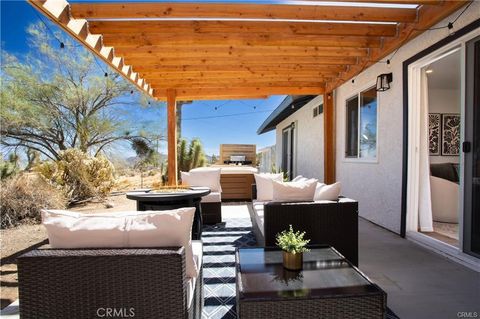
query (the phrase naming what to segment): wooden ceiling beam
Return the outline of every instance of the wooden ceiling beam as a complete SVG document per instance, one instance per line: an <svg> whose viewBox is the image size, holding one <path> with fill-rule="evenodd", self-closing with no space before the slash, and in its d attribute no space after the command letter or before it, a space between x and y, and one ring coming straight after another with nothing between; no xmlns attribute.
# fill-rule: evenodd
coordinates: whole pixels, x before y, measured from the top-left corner
<svg viewBox="0 0 480 319"><path fill-rule="evenodd" d="M203 99L210 97L214 98L224 94L225 91L231 96L253 96L286 95L311 95L322 94L324 91L324 87L296 87L292 86L280 87L240 87L224 86L226 85L213 88L182 88L177 89L177 100L195 100L203 97ZM167 89L155 89L154 92L155 97L161 99L165 97Z"/></svg>
<svg viewBox="0 0 480 319"><path fill-rule="evenodd" d="M225 66L217 65L169 65L165 66L161 65L154 66L156 67L139 65L134 69L142 74L149 73L162 73L185 72L230 72L247 71L255 73L256 72L269 71L273 70L277 72L292 71L306 71L311 70L333 72L342 72L346 71L347 67L342 65L300 64L295 64L282 64L274 65L276 64L264 65L223 65Z"/></svg>
<svg viewBox="0 0 480 319"><path fill-rule="evenodd" d="M188 46L205 45L257 46L258 45L267 46L280 46L284 45L291 46L312 46L370 48L381 47L381 37L343 36L320 36L298 35L272 34L267 33L261 34L201 34L170 34L130 33L122 34L107 34L103 35L103 40L106 45L117 47L135 47L139 45L169 45L173 46L180 45Z"/></svg>
<svg viewBox="0 0 480 319"><path fill-rule="evenodd" d="M388 4L399 4L406 5L404 4L419 5L436 5L441 4L442 0L340 0L338 1L345 2L371 3ZM330 0L302 0L305 1L310 1L314 2L323 1L332 1Z"/></svg>
<svg viewBox="0 0 480 319"><path fill-rule="evenodd" d="M125 58L126 62L135 66L143 65L143 67L161 70L164 66L180 66L185 65L208 66L238 66L240 68L260 66L265 67L274 67L283 64L301 64L307 67L309 64L318 65L353 65L357 63L357 57L350 57L346 58L340 57L323 57L319 58L315 57L308 57L300 56L296 57L274 56L265 56L267 57L244 58L239 58L235 59L231 58Z"/></svg>
<svg viewBox="0 0 480 319"><path fill-rule="evenodd" d="M209 71L173 72L144 72L140 74L145 75L145 78L152 79L160 78L167 79L172 79L193 78L198 79L233 78L244 77L248 79L253 78L265 78L288 77L301 77L330 76L338 74L341 70L328 70L320 71L313 69L311 70L299 70L301 71L291 70L280 71L274 70L248 71L249 70L227 71Z"/></svg>
<svg viewBox="0 0 480 319"><path fill-rule="evenodd" d="M471 1L459 0L457 1L444 1L439 5L432 6L424 5L419 8L418 15L418 22L410 24L401 24L399 27L399 36L395 38L385 40L381 48L372 48L370 56L367 58L360 58L359 63L353 66L346 72L342 76L327 84L327 90L330 91L336 88L360 73L368 67L385 58L390 54L414 38L421 34L426 30L450 15L457 10Z"/></svg>
<svg viewBox="0 0 480 319"><path fill-rule="evenodd" d="M307 65L291 63L293 64L285 64L255 65L249 66L241 64L242 65L182 65L164 66L158 65L154 67L150 66L139 65L134 69L141 74L160 73L182 73L182 74L194 72L202 72L206 73L217 72L223 72L227 73L232 72L248 72L252 73L261 72L271 72L269 71L278 72L293 71L297 72L306 71L314 71L339 72L346 71L346 67L342 65L331 65L311 64Z"/></svg>
<svg viewBox="0 0 480 319"><path fill-rule="evenodd" d="M190 88L194 89L209 88L216 88L220 86L239 87L245 87L252 88L261 87L265 88L276 87L285 87L289 86L298 87L324 87L326 81L281 81L261 82L253 81L238 82L234 82L230 83L225 81L221 82L207 83L203 82L195 83L196 82L190 83L162 83L154 84L153 86L155 90L159 89L176 88L174 89L183 88Z"/></svg>
<svg viewBox="0 0 480 319"><path fill-rule="evenodd" d="M251 57L271 55L276 56L301 56L324 57L345 57L368 56L368 49L357 48L353 47L324 47L308 46L304 47L286 46L230 46L226 45L216 46L173 46L169 45L157 46L144 46L140 45L135 47L116 47L115 52L124 57L183 57L242 57Z"/></svg>
<svg viewBox="0 0 480 319"><path fill-rule="evenodd" d="M414 22L416 18L416 9L402 8L379 8L371 7L308 5L280 4L208 3L131 3L72 3L72 13L75 18L96 19L127 19L150 18L177 18L246 19L277 19L300 20L329 20L352 21L399 22Z"/></svg>
<svg viewBox="0 0 480 319"><path fill-rule="evenodd" d="M236 95L232 95L217 93L219 94L207 96L198 96L193 98L191 97L177 97L177 102L178 100L182 101L203 100L243 100L262 99L266 99L270 96L264 95L255 96L243 95L238 96ZM166 101L166 97L156 97L157 100L162 101Z"/></svg>
<svg viewBox="0 0 480 319"><path fill-rule="evenodd" d="M159 21L127 21L89 21L90 32L96 34L119 34L138 33L153 34L157 33L166 34L230 34L234 33L241 34L264 33L277 34L275 33L295 35L341 35L364 36L396 36L396 24L341 23L321 22L313 23L309 22L247 21L173 21L169 20Z"/></svg>

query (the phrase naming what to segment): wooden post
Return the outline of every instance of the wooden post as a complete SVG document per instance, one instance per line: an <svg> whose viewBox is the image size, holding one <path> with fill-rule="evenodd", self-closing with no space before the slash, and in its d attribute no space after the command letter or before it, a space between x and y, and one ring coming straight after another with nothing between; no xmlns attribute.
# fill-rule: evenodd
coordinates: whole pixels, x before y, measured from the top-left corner
<svg viewBox="0 0 480 319"><path fill-rule="evenodd" d="M336 165L335 160L336 143L335 138L335 116L334 111L333 92L327 92L323 95L324 99L323 103L324 109L323 111L324 115L324 181L326 184L330 184L334 183L336 179L335 172Z"/></svg>
<svg viewBox="0 0 480 319"><path fill-rule="evenodd" d="M167 135L168 139L168 185L177 185L177 179L178 175L177 168L177 131L176 108L177 107L176 100L176 90L172 89L168 89L166 93L167 93L167 107L168 127L168 131Z"/></svg>

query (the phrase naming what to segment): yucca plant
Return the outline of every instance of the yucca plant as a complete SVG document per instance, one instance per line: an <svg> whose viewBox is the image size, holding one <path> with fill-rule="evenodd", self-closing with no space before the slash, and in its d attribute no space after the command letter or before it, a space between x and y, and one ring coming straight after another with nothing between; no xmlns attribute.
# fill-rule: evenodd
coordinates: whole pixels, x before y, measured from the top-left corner
<svg viewBox="0 0 480 319"><path fill-rule="evenodd" d="M276 245L284 251L294 254L302 253L310 250L305 247L311 241L304 239L305 232L298 231L294 231L292 225L289 225L289 230L285 230L277 234L276 239Z"/></svg>

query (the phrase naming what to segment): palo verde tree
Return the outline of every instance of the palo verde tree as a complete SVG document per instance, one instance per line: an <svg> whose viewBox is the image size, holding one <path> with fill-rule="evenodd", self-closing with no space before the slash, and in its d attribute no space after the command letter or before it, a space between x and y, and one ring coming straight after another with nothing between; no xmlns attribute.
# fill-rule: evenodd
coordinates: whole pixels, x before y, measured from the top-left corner
<svg viewBox="0 0 480 319"><path fill-rule="evenodd" d="M44 24L36 24L28 27L30 53L21 59L2 51L1 83L0 100L2 106L0 111L1 143L6 148L24 148L37 151L49 159L59 160L62 151L72 148L76 148L87 154L96 156L117 141L142 138L133 124L128 122L126 106L137 107L143 97L134 102L133 87L118 74L101 65L92 54L81 46L62 38L62 33L51 34Z"/></svg>

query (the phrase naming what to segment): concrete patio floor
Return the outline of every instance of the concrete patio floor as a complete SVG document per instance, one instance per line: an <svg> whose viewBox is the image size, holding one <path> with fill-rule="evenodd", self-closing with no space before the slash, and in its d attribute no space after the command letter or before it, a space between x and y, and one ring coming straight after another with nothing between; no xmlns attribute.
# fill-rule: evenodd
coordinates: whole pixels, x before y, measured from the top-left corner
<svg viewBox="0 0 480 319"><path fill-rule="evenodd" d="M402 319L417 318L480 318L480 274L443 256L429 250L360 218L359 227L359 268L388 293L388 306Z"/></svg>

